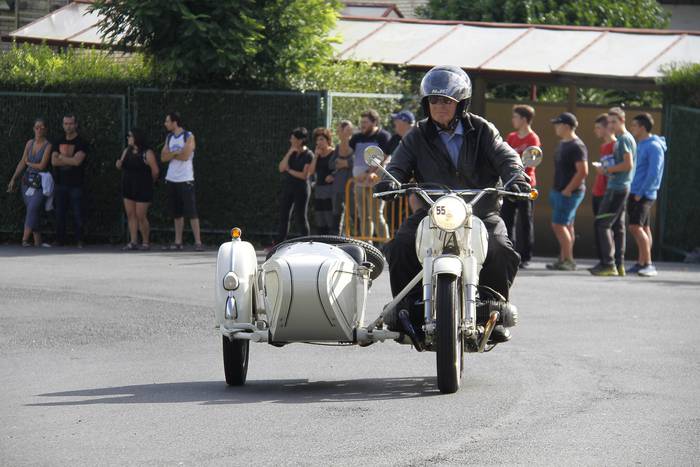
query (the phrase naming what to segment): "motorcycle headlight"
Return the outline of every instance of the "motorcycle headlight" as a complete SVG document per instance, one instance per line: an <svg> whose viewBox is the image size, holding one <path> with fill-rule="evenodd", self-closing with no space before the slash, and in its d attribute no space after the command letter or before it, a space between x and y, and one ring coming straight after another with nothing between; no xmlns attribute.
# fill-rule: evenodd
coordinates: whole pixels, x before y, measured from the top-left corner
<svg viewBox="0 0 700 467"><path fill-rule="evenodd" d="M440 229L449 232L454 232L463 226L471 212L471 206L466 203L463 199L455 195L447 195L439 199L432 207L430 211L430 216L433 223Z"/></svg>
<svg viewBox="0 0 700 467"><path fill-rule="evenodd" d="M223 279L223 285L224 289L229 291L237 289L239 286L239 279L234 272L228 272Z"/></svg>

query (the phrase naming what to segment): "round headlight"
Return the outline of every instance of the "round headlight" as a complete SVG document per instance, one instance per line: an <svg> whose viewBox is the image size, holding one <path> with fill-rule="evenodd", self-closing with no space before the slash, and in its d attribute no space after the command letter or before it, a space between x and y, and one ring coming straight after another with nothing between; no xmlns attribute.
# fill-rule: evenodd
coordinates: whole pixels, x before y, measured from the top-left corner
<svg viewBox="0 0 700 467"><path fill-rule="evenodd" d="M467 217L471 214L469 205L459 197L455 195L448 195L439 199L432 207L430 211L430 216L433 222L439 229L450 232L454 232L465 224Z"/></svg>
<svg viewBox="0 0 700 467"><path fill-rule="evenodd" d="M228 273L227 273L223 280L223 286L225 290L234 290L238 288L239 284L239 280L237 276L234 272L230 272Z"/></svg>

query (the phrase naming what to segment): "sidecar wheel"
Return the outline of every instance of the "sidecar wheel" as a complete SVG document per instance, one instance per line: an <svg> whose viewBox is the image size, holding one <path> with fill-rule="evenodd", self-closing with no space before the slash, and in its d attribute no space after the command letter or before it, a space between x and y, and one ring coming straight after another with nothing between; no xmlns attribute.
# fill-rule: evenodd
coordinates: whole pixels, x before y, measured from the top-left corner
<svg viewBox="0 0 700 467"><path fill-rule="evenodd" d="M231 340L226 336L222 336L223 342L223 358L226 383L231 386L239 386L245 384L247 373L249 357L249 345L250 341L246 340L239 340L235 339Z"/></svg>
<svg viewBox="0 0 700 467"><path fill-rule="evenodd" d="M460 290L457 276L446 274L439 274L437 278L435 301L436 316L437 346L436 358L437 366L437 377L438 387L441 392L446 394L455 393L460 387L463 371L463 346L461 334L459 329L460 321Z"/></svg>

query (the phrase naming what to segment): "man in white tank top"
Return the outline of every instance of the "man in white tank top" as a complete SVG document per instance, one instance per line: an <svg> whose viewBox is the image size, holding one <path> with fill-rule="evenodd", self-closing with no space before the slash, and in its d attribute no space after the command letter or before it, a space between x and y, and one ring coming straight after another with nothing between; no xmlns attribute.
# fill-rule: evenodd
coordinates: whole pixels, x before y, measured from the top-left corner
<svg viewBox="0 0 700 467"><path fill-rule="evenodd" d="M202 251L203 247L201 240L200 227L196 206L193 163L195 152L195 136L181 127L181 117L176 111L166 116L164 125L169 132L161 153L161 161L168 164L166 180L169 193L170 209L174 219L175 237L174 243L163 248L171 250L182 250L183 244L184 216L189 218L195 242L195 250Z"/></svg>

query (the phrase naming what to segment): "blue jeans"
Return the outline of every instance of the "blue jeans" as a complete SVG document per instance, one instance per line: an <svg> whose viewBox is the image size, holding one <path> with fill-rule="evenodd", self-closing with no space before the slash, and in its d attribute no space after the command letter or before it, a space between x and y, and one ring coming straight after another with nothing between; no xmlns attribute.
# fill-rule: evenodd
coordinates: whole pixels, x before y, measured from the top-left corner
<svg viewBox="0 0 700 467"><path fill-rule="evenodd" d="M75 231L75 238L76 242L82 242L83 214L83 188L60 185L56 185L54 191L54 202L56 213L56 237L58 243L65 243L66 225L66 220L69 207L72 209Z"/></svg>

